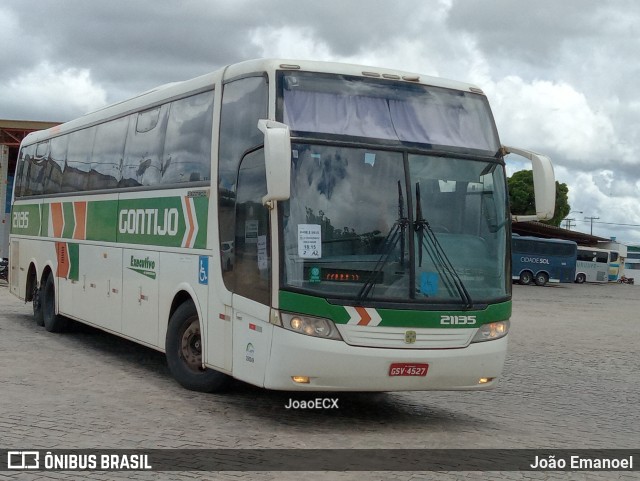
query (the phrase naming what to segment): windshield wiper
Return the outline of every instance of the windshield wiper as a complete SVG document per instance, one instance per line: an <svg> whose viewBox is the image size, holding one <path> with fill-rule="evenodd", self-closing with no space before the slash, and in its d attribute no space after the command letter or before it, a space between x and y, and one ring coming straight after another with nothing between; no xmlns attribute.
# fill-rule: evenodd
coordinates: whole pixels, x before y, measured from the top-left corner
<svg viewBox="0 0 640 481"><path fill-rule="evenodd" d="M409 225L409 221L404 212L404 204L401 183L398 179L398 218L387 235L382 245L381 254L374 268L365 282L357 295L357 300L362 300L369 296L374 286L378 281L379 275L387 263L392 252L399 241L401 242L401 250L400 265L404 268L405 244L405 232Z"/></svg>
<svg viewBox="0 0 640 481"><path fill-rule="evenodd" d="M419 182L416 182L416 219L414 224L416 232L418 236L418 266L422 267L423 249L427 252L443 283L451 296L455 290L467 308L471 308L473 304L470 296L464 284L452 264L430 226L429 223L423 216L421 205L420 186Z"/></svg>

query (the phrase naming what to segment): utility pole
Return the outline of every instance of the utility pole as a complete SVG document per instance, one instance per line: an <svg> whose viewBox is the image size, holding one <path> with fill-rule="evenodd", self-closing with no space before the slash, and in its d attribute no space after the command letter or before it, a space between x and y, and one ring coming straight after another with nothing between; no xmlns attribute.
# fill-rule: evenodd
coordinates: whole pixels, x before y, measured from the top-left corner
<svg viewBox="0 0 640 481"><path fill-rule="evenodd" d="M576 225L574 222L572 225L572 221L576 220L573 218L567 218L566 221L566 228L567 230L571 230L571 227ZM582 211L573 210L569 212L569 214L574 213L578 213L583 214L583 211Z"/></svg>
<svg viewBox="0 0 640 481"><path fill-rule="evenodd" d="M585 220L590 220L591 225L590 234L593 235L593 221L599 219L599 217L585 217Z"/></svg>

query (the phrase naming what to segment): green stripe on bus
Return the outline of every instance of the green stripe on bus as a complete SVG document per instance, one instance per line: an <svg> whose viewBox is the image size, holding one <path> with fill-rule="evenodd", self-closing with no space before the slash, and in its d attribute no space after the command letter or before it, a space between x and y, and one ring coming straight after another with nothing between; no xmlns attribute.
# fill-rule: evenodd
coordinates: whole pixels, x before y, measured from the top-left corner
<svg viewBox="0 0 640 481"><path fill-rule="evenodd" d="M64 225L62 235L63 238L72 238L73 236L75 226L75 222L73 206L73 202L64 202L62 205L64 220Z"/></svg>
<svg viewBox="0 0 640 481"><path fill-rule="evenodd" d="M208 205L209 199L206 197L195 197L193 201L198 224L198 232L195 241L194 248L205 248L206 246L208 219Z"/></svg>
<svg viewBox="0 0 640 481"><path fill-rule="evenodd" d="M379 325L383 327L447 328L468 328L468 325L441 325L442 316L455 315L476 316L476 326L496 321L507 320L511 317L512 307L512 301L506 301L501 303L490 305L485 309L467 311L453 307L449 310L427 311L420 310L376 309L382 320ZM281 310L327 318L338 324L346 324L350 317L343 306L331 304L322 298L285 291L280 291L279 298Z"/></svg>
<svg viewBox="0 0 640 481"><path fill-rule="evenodd" d="M49 204L41 204L41 223L39 232L39 236L44 237L49 237L48 229L49 225Z"/></svg>
<svg viewBox="0 0 640 481"><path fill-rule="evenodd" d="M86 239L90 240L110 242L115 242L117 238L117 213L118 201L93 201L87 204L87 213Z"/></svg>
<svg viewBox="0 0 640 481"><path fill-rule="evenodd" d="M70 268L69 275L69 279L77 281L79 280L79 244L75 243L70 243L66 245L69 258Z"/></svg>
<svg viewBox="0 0 640 481"><path fill-rule="evenodd" d="M86 209L86 240L112 242L171 247L206 248L207 238L208 197L197 197L193 198L174 196L133 199L88 201ZM52 236L54 232L48 232L50 204L46 203L42 205L42 228L40 228L40 213L38 204L20 205L14 206L14 212L28 212L17 216L24 221L14 224L21 228L12 229L12 233L39 236ZM73 202L63 202L62 207L64 225L61 238L72 240L76 224Z"/></svg>

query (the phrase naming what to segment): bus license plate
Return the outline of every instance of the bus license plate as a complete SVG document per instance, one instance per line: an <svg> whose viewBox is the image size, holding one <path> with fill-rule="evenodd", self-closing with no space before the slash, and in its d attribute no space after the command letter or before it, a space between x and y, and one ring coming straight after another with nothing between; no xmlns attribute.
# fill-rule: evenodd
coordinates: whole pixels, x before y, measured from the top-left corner
<svg viewBox="0 0 640 481"><path fill-rule="evenodd" d="M390 367L389 372L389 376L426 376L428 368L428 364L402 363L393 363Z"/></svg>

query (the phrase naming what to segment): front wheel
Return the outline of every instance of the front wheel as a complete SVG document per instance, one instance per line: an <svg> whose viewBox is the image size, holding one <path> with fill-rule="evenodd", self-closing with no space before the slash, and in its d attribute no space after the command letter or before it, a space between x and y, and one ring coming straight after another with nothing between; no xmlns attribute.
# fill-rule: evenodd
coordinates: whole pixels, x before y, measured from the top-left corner
<svg viewBox="0 0 640 481"><path fill-rule="evenodd" d="M229 377L223 373L202 367L202 343L200 326L196 307L192 301L188 301L179 306L170 319L166 336L166 355L169 368L172 374L179 384L188 389L201 392L212 392L222 390L229 381Z"/></svg>
<svg viewBox="0 0 640 481"><path fill-rule="evenodd" d="M53 274L49 273L40 293L40 299L44 326L47 331L52 332L61 332L65 330L67 326L67 319L64 317L56 314L55 291L55 286Z"/></svg>

